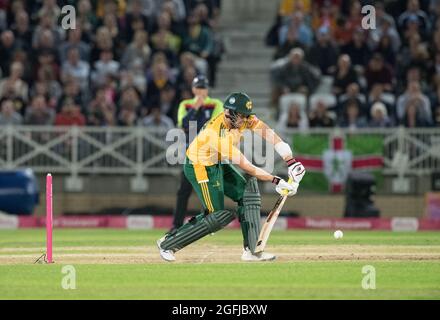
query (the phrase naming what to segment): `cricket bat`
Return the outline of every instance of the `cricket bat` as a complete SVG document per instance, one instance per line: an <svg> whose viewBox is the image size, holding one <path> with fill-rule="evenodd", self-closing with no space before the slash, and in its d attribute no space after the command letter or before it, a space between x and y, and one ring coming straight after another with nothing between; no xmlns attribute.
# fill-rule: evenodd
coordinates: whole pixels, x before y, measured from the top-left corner
<svg viewBox="0 0 440 320"><path fill-rule="evenodd" d="M284 195L280 195L275 205L268 215L266 220L261 229L257 243L256 250L255 248L255 253L263 252L264 250L270 234L277 219L287 198L287 190ZM289 179L289 184L293 180Z"/></svg>

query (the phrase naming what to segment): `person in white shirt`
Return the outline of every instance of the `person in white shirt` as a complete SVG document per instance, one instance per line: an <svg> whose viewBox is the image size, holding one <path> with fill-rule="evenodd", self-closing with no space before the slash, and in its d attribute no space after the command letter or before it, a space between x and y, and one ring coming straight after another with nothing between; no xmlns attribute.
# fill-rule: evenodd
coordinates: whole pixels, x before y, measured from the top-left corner
<svg viewBox="0 0 440 320"><path fill-rule="evenodd" d="M416 104L418 108L419 114L426 122L431 123L432 119L431 103L427 96L423 94L420 87L420 83L416 81L410 81L407 86L407 90L403 94L399 96L397 100L396 111L397 117L399 121L403 121L408 107L409 105Z"/></svg>
<svg viewBox="0 0 440 320"><path fill-rule="evenodd" d="M80 85L82 90L88 89L89 83L90 67L89 63L81 60L78 48L73 47L68 50L67 57L67 61L63 64L62 68L62 72L63 78L73 77L77 80Z"/></svg>
<svg viewBox="0 0 440 320"><path fill-rule="evenodd" d="M162 114L161 115L161 111L159 107L155 107L153 108L152 108L149 115L145 117L141 120L141 125L145 126L149 128L155 128L160 130L161 131L163 130L165 136L167 131L174 128L174 124L172 120L168 117Z"/></svg>
<svg viewBox="0 0 440 320"><path fill-rule="evenodd" d="M94 63L94 70L92 73L92 79L93 83L99 86L104 84L108 75L116 77L118 76L120 66L119 62L115 61L113 58L113 54L111 50L103 50L100 54L100 59Z"/></svg>
<svg viewBox="0 0 440 320"><path fill-rule="evenodd" d="M14 108L13 101L9 99L3 99L0 104L0 125L18 125L22 124L23 120L21 115L17 112L16 112Z"/></svg>

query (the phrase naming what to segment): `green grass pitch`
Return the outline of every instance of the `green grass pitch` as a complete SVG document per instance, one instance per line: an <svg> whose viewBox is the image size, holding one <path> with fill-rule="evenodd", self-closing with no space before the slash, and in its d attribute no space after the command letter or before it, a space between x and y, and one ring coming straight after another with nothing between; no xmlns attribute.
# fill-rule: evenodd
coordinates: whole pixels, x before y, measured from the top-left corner
<svg viewBox="0 0 440 320"><path fill-rule="evenodd" d="M395 232L345 231L343 240L334 240L331 231L274 231L269 241L267 250L278 255L277 262L245 263L240 261L241 247L240 230L225 230L205 238L176 254L177 263L167 263L161 260L154 242L164 233L160 230L147 231L96 229L60 229L54 231L54 264L33 264L44 251L45 233L43 229L0 230L0 299L328 299L440 299L440 233L432 232L402 233ZM362 281L366 274L362 273L362 268L367 265L373 266L375 270L375 289L362 289ZM63 279L67 274L62 272L66 264L75 268L75 289L62 289Z"/></svg>

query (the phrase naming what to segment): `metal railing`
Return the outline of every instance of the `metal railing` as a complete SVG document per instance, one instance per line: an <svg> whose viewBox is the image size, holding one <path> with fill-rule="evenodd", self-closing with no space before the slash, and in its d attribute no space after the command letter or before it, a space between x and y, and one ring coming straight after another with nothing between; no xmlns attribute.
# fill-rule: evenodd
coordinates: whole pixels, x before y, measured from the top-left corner
<svg viewBox="0 0 440 320"><path fill-rule="evenodd" d="M79 176L85 174L108 174L129 175L133 176L132 189L141 191L146 189L146 180L144 176L150 174L176 174L181 170L175 166L169 165L166 159L166 151L169 144L165 141L166 131L144 127L125 128L119 127L58 127L36 126L0 126L0 168L7 170L21 168L30 168L37 173L53 173L68 174L67 189L80 191L83 185Z"/></svg>
<svg viewBox="0 0 440 320"><path fill-rule="evenodd" d="M80 175L89 174L106 174L129 175L133 177L133 189L142 190L146 188L145 176L153 174L174 175L178 174L181 169L179 165L171 165L167 162L166 155L167 149L170 143L165 141L166 131L144 127L123 128L119 127L58 127L36 126L0 126L0 168L4 170L23 168L30 168L39 173L53 172L69 175L70 189L81 189ZM407 175L424 175L436 170L440 170L440 129L429 128L409 129L401 127L389 129L360 129L355 132L339 129L315 129L304 132L288 129L280 134L285 137L290 137L294 134L311 134L340 135L371 134L383 136L383 144L384 174ZM275 171L282 170L279 162L275 167Z"/></svg>
<svg viewBox="0 0 440 320"><path fill-rule="evenodd" d="M384 174L413 175L424 175L440 169L440 128L414 128L410 129L402 127L391 129L371 129L365 130L365 134L384 135L383 146L384 168ZM364 133L364 130L359 130L359 134Z"/></svg>
<svg viewBox="0 0 440 320"><path fill-rule="evenodd" d="M304 131L299 131L295 129L288 129L281 133L285 138L295 134L315 135L320 134L340 136L359 135L366 135L383 136L383 144L382 153L384 166L383 171L384 174L404 176L402 175L425 175L440 170L440 128L412 128L398 127L394 128L371 128L351 130L339 128L329 128L311 129Z"/></svg>

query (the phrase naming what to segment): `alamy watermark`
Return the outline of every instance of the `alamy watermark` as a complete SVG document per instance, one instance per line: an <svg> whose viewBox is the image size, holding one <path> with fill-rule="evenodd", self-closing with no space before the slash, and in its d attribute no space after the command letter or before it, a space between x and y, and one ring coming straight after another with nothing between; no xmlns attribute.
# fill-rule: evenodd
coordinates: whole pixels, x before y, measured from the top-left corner
<svg viewBox="0 0 440 320"><path fill-rule="evenodd" d="M368 265L366 265L362 267L362 274L364 274L363 279L362 277L361 285L364 290L372 290L376 289L376 270L374 266Z"/></svg>
<svg viewBox="0 0 440 320"><path fill-rule="evenodd" d="M245 130L243 134L239 133L233 134L225 134L209 128L203 129L203 136L200 134L196 140L197 128L195 121L191 121L189 125L189 130L187 133L179 128L172 129L167 132L165 140L170 143L166 151L166 160L171 165L184 164L186 160L187 144L188 141L194 143L189 150L197 150L196 155L197 159L191 158L196 163L202 163L207 160L213 164L224 163L239 164L240 159L237 155L242 154L257 166L269 172L273 172L275 160L275 151L273 145L265 140L264 135L271 134L270 131L263 131L266 129Z"/></svg>
<svg viewBox="0 0 440 320"><path fill-rule="evenodd" d="M370 5L366 5L362 7L361 12L364 16L362 19L361 24L362 28L366 30L372 30L376 29L376 10L374 6Z"/></svg>
<svg viewBox="0 0 440 320"><path fill-rule="evenodd" d="M61 283L61 287L65 290L75 290L76 288L76 270L74 266L72 265L66 265L62 267L61 272L62 274L66 274L62 277Z"/></svg>
<svg viewBox="0 0 440 320"><path fill-rule="evenodd" d="M65 30L77 29L76 28L76 10L74 6L70 5L64 5L61 10L61 15L62 13L63 17L61 21L61 27Z"/></svg>

